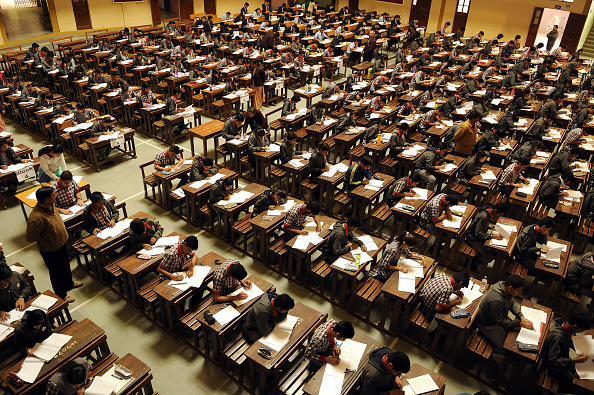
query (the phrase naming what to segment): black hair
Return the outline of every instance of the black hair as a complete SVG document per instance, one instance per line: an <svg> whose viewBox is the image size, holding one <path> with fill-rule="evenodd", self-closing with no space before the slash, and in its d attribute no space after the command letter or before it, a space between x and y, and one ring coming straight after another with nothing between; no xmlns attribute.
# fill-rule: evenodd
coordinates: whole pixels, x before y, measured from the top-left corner
<svg viewBox="0 0 594 395"><path fill-rule="evenodd" d="M468 115L468 119L476 118L480 118L481 116L477 111L473 110L472 109Z"/></svg>
<svg viewBox="0 0 594 395"><path fill-rule="evenodd" d="M48 199L50 198L53 191L54 191L53 187L42 187L37 190L35 195L37 200L39 203L43 203Z"/></svg>
<svg viewBox="0 0 594 395"><path fill-rule="evenodd" d="M46 322L47 316L43 310L39 309L34 309L36 310L27 311L23 319L22 324L25 329L33 329L35 325L40 325Z"/></svg>
<svg viewBox="0 0 594 395"><path fill-rule="evenodd" d="M393 369L398 372L402 373L406 373L410 371L410 360L408 356L404 352L400 351L395 351L388 355L387 361L393 365Z"/></svg>
<svg viewBox="0 0 594 395"><path fill-rule="evenodd" d="M311 202L306 203L306 208L310 211L315 215L318 215L320 212L320 207L319 203L315 201L311 201Z"/></svg>
<svg viewBox="0 0 594 395"><path fill-rule="evenodd" d="M416 245L416 240L415 236L411 233L407 231L406 231L402 233L396 238L396 241L405 243L409 246L411 247L415 245Z"/></svg>
<svg viewBox="0 0 594 395"><path fill-rule="evenodd" d="M235 116L235 120L238 122L244 122L244 116L241 114L239 114Z"/></svg>
<svg viewBox="0 0 594 395"><path fill-rule="evenodd" d="M323 142L318 146L318 150L320 150L330 152L330 147L327 143Z"/></svg>
<svg viewBox="0 0 594 395"><path fill-rule="evenodd" d="M418 173L414 173L410 176L410 180L413 182L420 182L422 181L422 177Z"/></svg>
<svg viewBox="0 0 594 395"><path fill-rule="evenodd" d="M193 250L197 250L198 248L198 240L196 236L188 236L184 241L184 242L186 245L187 246Z"/></svg>
<svg viewBox="0 0 594 395"><path fill-rule="evenodd" d="M287 194L285 190L283 189L277 189L272 192L276 194L283 200L286 200L287 196Z"/></svg>
<svg viewBox="0 0 594 395"><path fill-rule="evenodd" d="M38 151L38 156L40 156L49 153L49 152L58 153L62 154L64 151L63 147L60 145L53 145L49 146L45 146Z"/></svg>
<svg viewBox="0 0 594 395"><path fill-rule="evenodd" d="M282 294L277 296L274 300L274 306L280 309L284 310L288 310L292 309L295 305L295 303L292 297L287 294Z"/></svg>
<svg viewBox="0 0 594 395"><path fill-rule="evenodd" d="M487 152L486 152L482 150L478 150L475 155L475 156L477 156L475 157L480 159L481 158L486 157L488 156Z"/></svg>
<svg viewBox="0 0 594 395"><path fill-rule="evenodd" d="M236 262L229 266L229 273L234 279L241 280L245 279L247 276L247 272L243 265L238 262Z"/></svg>
<svg viewBox="0 0 594 395"><path fill-rule="evenodd" d="M512 288L516 288L516 289L524 286L524 279L520 276L515 274L511 274L513 275L508 276L505 281L504 284L506 286L511 286Z"/></svg>
<svg viewBox="0 0 594 395"><path fill-rule="evenodd" d="M518 162L519 165L526 166L530 164L530 159L528 158L520 158Z"/></svg>
<svg viewBox="0 0 594 395"><path fill-rule="evenodd" d="M143 234L145 231L146 227L143 220L138 218L135 218L130 224L130 230L135 234Z"/></svg>
<svg viewBox="0 0 594 395"><path fill-rule="evenodd" d="M445 199L449 204L454 205L458 204L459 200L458 196L454 194L449 194L445 196Z"/></svg>
<svg viewBox="0 0 594 395"><path fill-rule="evenodd" d="M447 149L447 145L443 142L439 142L435 147L437 149L441 150L445 150Z"/></svg>
<svg viewBox="0 0 594 395"><path fill-rule="evenodd" d="M12 270L5 264L1 264L0 267L0 281L2 281L12 277Z"/></svg>
<svg viewBox="0 0 594 395"><path fill-rule="evenodd" d="M466 287L470 284L469 283L470 279L468 274L463 272L457 272L452 276L453 280L457 283L462 283L463 286Z"/></svg>
<svg viewBox="0 0 594 395"><path fill-rule="evenodd" d="M507 212L507 211L509 207L507 203L500 202L500 203L495 204L494 207L499 213L503 213Z"/></svg>
<svg viewBox="0 0 594 395"><path fill-rule="evenodd" d="M87 371L84 365L81 364L74 361L70 361L64 368L63 372L66 379L70 384L75 385L80 385L85 383L87 379Z"/></svg>
<svg viewBox="0 0 594 395"><path fill-rule="evenodd" d="M286 136L287 140L296 140L298 138L296 134L295 133L295 132L290 131L292 132L288 132Z"/></svg>
<svg viewBox="0 0 594 395"><path fill-rule="evenodd" d="M591 323L588 317L585 313L574 313L569 319L568 321L570 325L574 325L578 327L586 330L590 330L591 328Z"/></svg>
<svg viewBox="0 0 594 395"><path fill-rule="evenodd" d="M68 181L73 180L73 176L71 172L71 171L66 170L62 172L59 178L63 181Z"/></svg>
<svg viewBox="0 0 594 395"><path fill-rule="evenodd" d="M90 196L91 203L95 203L99 201L103 201L104 199L103 194L100 192L92 192Z"/></svg>
<svg viewBox="0 0 594 395"><path fill-rule="evenodd" d="M550 228L552 228L555 224L554 220L552 218L548 217L547 217L537 222L538 227L539 226L544 226Z"/></svg>
<svg viewBox="0 0 594 395"><path fill-rule="evenodd" d="M175 153L176 154L180 154L181 150L179 146L175 145L172 145L169 149L170 151Z"/></svg>
<svg viewBox="0 0 594 395"><path fill-rule="evenodd" d="M202 158L202 164L206 166L212 166L214 163L213 159L209 157L206 157Z"/></svg>
<svg viewBox="0 0 594 395"><path fill-rule="evenodd" d="M232 186L233 184L233 179L229 177L230 178L225 178L221 180L222 185L227 186Z"/></svg>
<svg viewBox="0 0 594 395"><path fill-rule="evenodd" d="M348 321L341 321L334 325L333 330L334 331L338 333L342 338L350 338L354 337L355 332L352 323Z"/></svg>
<svg viewBox="0 0 594 395"><path fill-rule="evenodd" d="M371 166L373 163L372 158L366 155L362 157L361 156L360 162L365 165L367 166Z"/></svg>
<svg viewBox="0 0 594 395"><path fill-rule="evenodd" d="M354 227L359 227L361 226L361 222L359 218L355 216L354 217L350 217L346 222L347 226Z"/></svg>

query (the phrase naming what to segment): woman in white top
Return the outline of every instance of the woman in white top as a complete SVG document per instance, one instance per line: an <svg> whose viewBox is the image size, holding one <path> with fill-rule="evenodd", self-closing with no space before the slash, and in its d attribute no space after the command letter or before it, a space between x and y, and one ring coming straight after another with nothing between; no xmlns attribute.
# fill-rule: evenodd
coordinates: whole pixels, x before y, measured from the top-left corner
<svg viewBox="0 0 594 395"><path fill-rule="evenodd" d="M62 146L58 145L51 146L46 146L41 149L38 154L40 158L39 181L41 183L49 182L57 179L63 171L67 170L67 169L63 153L64 151Z"/></svg>

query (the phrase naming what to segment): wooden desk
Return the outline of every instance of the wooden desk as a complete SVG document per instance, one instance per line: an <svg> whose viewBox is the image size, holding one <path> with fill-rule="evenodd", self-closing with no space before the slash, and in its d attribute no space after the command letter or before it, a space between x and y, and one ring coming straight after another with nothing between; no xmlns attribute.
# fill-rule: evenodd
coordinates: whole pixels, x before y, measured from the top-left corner
<svg viewBox="0 0 594 395"><path fill-rule="evenodd" d="M287 171L288 173L287 177L288 179L289 190L286 192L291 196L298 196L300 189L301 183L306 176L306 173L308 169L309 159L300 159L302 165L298 167L291 165L293 164L286 163L282 165L283 169Z"/></svg>
<svg viewBox="0 0 594 395"><path fill-rule="evenodd" d="M386 194L388 189L394 182L394 177L383 173L375 173L383 179L383 183L378 191L366 188L366 185L360 185L353 190L352 190L351 194L353 198L353 215L357 216L361 219L364 229L369 229L370 227L371 214L377 205L383 202L379 199L382 194ZM367 210L369 207L368 213L367 215Z"/></svg>
<svg viewBox="0 0 594 395"><path fill-rule="evenodd" d="M349 150L356 145L360 143L363 138L366 128L364 127L355 127L350 130L356 131L354 133L346 134L350 132L345 131L334 136L335 149L334 154L334 160L337 164L341 160L347 159Z"/></svg>
<svg viewBox="0 0 594 395"><path fill-rule="evenodd" d="M255 152L253 155L255 162L255 181L260 184L271 185L270 178L270 167L273 162L280 156L280 151L273 151L270 150L266 151ZM277 143L278 147L282 143Z"/></svg>
<svg viewBox="0 0 594 395"><path fill-rule="evenodd" d="M505 353L510 357L517 362L515 367L512 371L511 379L507 381L505 388L508 390L512 390L518 387L519 383L525 378L525 370L528 368L533 368L538 360L541 352L544 341L548 334L548 329L553 318L553 313L551 309L540 305L524 298L520 306L523 306L543 311L547 313L547 320L544 326L546 329L541 332L541 338L538 345L538 353L521 352L518 347L517 337L520 331L512 331L508 333L503 346Z"/></svg>
<svg viewBox="0 0 594 395"><path fill-rule="evenodd" d="M33 209L38 203L36 199L29 199L28 196L35 191L41 187L41 185L36 186L25 191L19 193L14 196L19 200L22 211L26 221L28 220L28 216L25 209L25 205L31 209ZM89 185L86 181L82 180L77 185L81 188L85 186ZM90 198L90 193L89 189L85 190L87 198Z"/></svg>
<svg viewBox="0 0 594 395"><path fill-rule="evenodd" d="M187 210L185 218L189 223L196 225L200 225L200 219L197 213L197 208L199 209L208 200L210 191L212 185L211 183L207 183L197 188L193 187L194 182L191 182L181 187L184 193L186 202L186 208ZM223 178L231 177L236 179L237 173L227 169L222 168L217 172L223 175ZM212 179L209 176L206 180ZM181 217L184 218L183 212Z"/></svg>
<svg viewBox="0 0 594 395"><path fill-rule="evenodd" d="M394 239L397 230L396 223L400 223L399 232L400 233L408 229L414 229L414 225L418 218L422 209L424 208L428 201L432 199L435 193L433 191L421 188L414 188L427 191L427 200L419 199L411 199L407 197L401 198L398 203L402 203L412 207L415 210L409 211L395 206L391 208L394 219L394 224L391 235L390 240Z"/></svg>
<svg viewBox="0 0 594 395"><path fill-rule="evenodd" d="M172 182L175 180L182 177L187 174L191 171L192 163L193 157L185 160L190 160L190 164L184 164L175 171L171 172L168 174L163 174L163 171L156 171L153 173L158 183L159 197L155 202L160 205L164 208L170 210L171 208L170 196L172 189L173 191Z"/></svg>
<svg viewBox="0 0 594 395"><path fill-rule="evenodd" d="M248 363L249 375L252 379L249 384L249 391L260 395L268 393L267 389L271 388L276 390L279 383L279 370L282 369L292 353L303 344L303 343L318 326L325 321L327 315L319 312L299 302L297 302L294 308L288 312L292 315L300 318L294 327L289 339L283 348L279 351L272 350L272 359L266 359L260 356L257 351L261 347L265 346L258 340L248 348L244 353Z"/></svg>
<svg viewBox="0 0 594 395"><path fill-rule="evenodd" d="M516 231L513 231L510 236L507 246L494 245L492 239L486 241L485 244L491 254L493 254L494 264L491 270L489 270L488 277L488 283L493 284L503 278L503 274L499 273L502 267L512 255L516 244L519 232L522 228L522 222L513 219L502 217L498 217L497 223L511 226L515 226Z"/></svg>
<svg viewBox="0 0 594 395"><path fill-rule="evenodd" d="M222 238L226 240L231 240L232 236L232 229L235 221L241 212L247 209L256 202L258 198L267 188L259 184L252 183L241 189L241 190L253 193L252 196L242 203L230 208L228 208L223 205L215 204L214 206L219 215L219 229L220 229ZM221 200L221 202L226 202L225 200Z"/></svg>
<svg viewBox="0 0 594 395"><path fill-rule="evenodd" d="M471 204L468 204L462 216L461 224L459 228L451 228L443 226L443 221L435 224L438 234L436 235L436 239L433 245L433 250L432 257L446 263L449 258L449 255L451 251L451 240L461 236L464 232L471 218L473 218L476 211L477 207ZM437 256L441 242L445 243L444 248L440 255L440 260ZM464 209L463 203L462 208Z"/></svg>
<svg viewBox="0 0 594 395"><path fill-rule="evenodd" d="M367 154L371 156L372 162L371 171L377 171L380 161L384 158L389 147L389 141L385 142L381 142L379 145L374 141L369 141L364 147Z"/></svg>
<svg viewBox="0 0 594 395"><path fill-rule="evenodd" d="M221 134L223 128L224 122L219 120L213 120L202 125L194 127L189 129L190 135L190 140L191 150L192 156L196 155L194 147L194 136L203 141L203 154L206 158L208 155L207 142L210 138L214 138L216 140L214 142L215 148L219 145L218 138ZM216 159L216 153L215 156Z"/></svg>
<svg viewBox="0 0 594 395"><path fill-rule="evenodd" d="M353 340L360 343L364 343L366 347L359 364L354 372L350 372L345 374L342 388L341 395L346 395L352 393L362 374L363 369L369 361L369 355L372 351L381 347L381 343L357 331L352 339ZM316 395L320 394L320 391L326 364L321 368L303 385L302 390L305 395Z"/></svg>
<svg viewBox="0 0 594 395"><path fill-rule="evenodd" d="M469 192L469 197L474 205L478 206L482 205L483 201L488 195L491 190L495 190L497 187L497 181L502 170L501 168L489 165L490 164L483 164L480 169L486 171L490 170L498 178L494 180L484 180L480 174L473 177L469 180L468 188Z"/></svg>
<svg viewBox="0 0 594 395"><path fill-rule="evenodd" d="M435 170L433 173L437 181L436 186L439 191L440 184L447 184L450 179L453 179L453 175L458 171L462 165L466 162L467 158L463 158L459 156L449 154L445 156L445 159L453 161L453 164L457 166L456 168L447 172L440 170Z"/></svg>
<svg viewBox="0 0 594 395"><path fill-rule="evenodd" d="M351 271L343 269L330 262L331 274L331 295L330 300L334 302L340 306L345 307L350 311L356 292L356 285L372 267L376 263L376 259L387 243L384 239L371 236L378 248L377 250L367 251L367 253L373 260L364 264L360 264L356 271ZM350 252L340 257L347 260L354 264L356 260L354 256ZM340 289L338 284L341 279ZM320 293L324 294L323 288Z"/></svg>
<svg viewBox="0 0 594 395"><path fill-rule="evenodd" d="M96 359L95 363L99 362L109 354L109 348L106 341L106 333L89 319L85 319L80 322L74 321L58 333L73 336L56 356L42 367L38 376L34 383L25 383L22 387L18 388L7 379L9 373L19 371L25 358L20 359L8 366L0 372L0 378L6 386L5 388L12 394L32 395L42 391L49 379L68 362L73 360L78 357L84 357L92 354L96 354Z"/></svg>
<svg viewBox="0 0 594 395"><path fill-rule="evenodd" d="M446 378L416 363L412 363L410 371L406 375L407 379L409 379L429 374L439 388L438 390L427 392L423 395L440 395L444 394Z"/></svg>
<svg viewBox="0 0 594 395"><path fill-rule="evenodd" d="M553 237L548 236L548 241L565 245L565 251L562 251L560 259L559 268L555 269L544 266L544 260L541 255L536 262L535 266L536 278L544 283L544 288L546 291L539 294L537 300L540 303L547 305L551 305L553 298L558 298L562 291L565 278L570 262L573 247L570 242ZM532 286L535 287L536 283Z"/></svg>
<svg viewBox="0 0 594 395"><path fill-rule="evenodd" d="M184 125L185 115L166 115L161 118L164 124L164 127L162 133L162 140L172 145L175 144L176 137L175 137L173 132L174 128L178 125ZM193 118L193 124L199 126L201 123L201 119L202 109L194 107L194 113L190 114ZM192 126L192 122L190 122L189 126Z"/></svg>
<svg viewBox="0 0 594 395"><path fill-rule="evenodd" d="M392 310L392 314L390 318L389 333L397 334L402 330L410 315L411 311L411 303L413 299L418 293L424 285L433 275L437 266L437 261L424 255L425 265L423 269L424 277L422 278L419 277L415 278L415 293L411 293L398 290L399 278L399 271L394 271L382 287L381 290L386 299L379 324L381 328L385 328L388 315L390 310Z"/></svg>
<svg viewBox="0 0 594 395"><path fill-rule="evenodd" d="M129 128L122 128L119 132L124 134L125 141L123 149L117 147L113 149L121 152L110 156L104 160L100 160L98 157L98 151L107 148L111 144L109 140L105 140L99 141L99 136L89 138L84 141L88 144L90 154L89 152L88 162L91 167L98 171L102 171L100 166L116 158L124 156L129 156L136 159L136 152L134 138L134 130Z"/></svg>
<svg viewBox="0 0 594 395"><path fill-rule="evenodd" d="M121 365L129 369L132 373L133 382L123 391L121 395L152 394L153 390L151 381L152 379L151 368L132 354L128 353L122 358L117 359L114 363ZM98 369L94 367L92 372L90 372L93 377L105 375L110 370L113 364L110 363Z"/></svg>
<svg viewBox="0 0 594 395"><path fill-rule="evenodd" d="M322 210L330 212L331 210L331 205L334 198L334 193L338 184L343 181L344 176L346 172L341 172L337 171L332 177L321 175L317 177L318 184L320 189L319 194L319 203ZM348 166L349 161L345 159L341 163Z"/></svg>

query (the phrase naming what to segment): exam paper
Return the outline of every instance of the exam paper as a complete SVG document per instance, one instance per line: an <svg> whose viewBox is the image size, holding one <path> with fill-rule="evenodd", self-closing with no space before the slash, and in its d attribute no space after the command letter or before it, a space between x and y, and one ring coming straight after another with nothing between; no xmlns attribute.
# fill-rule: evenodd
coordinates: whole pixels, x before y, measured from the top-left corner
<svg viewBox="0 0 594 395"><path fill-rule="evenodd" d="M282 348L288 341L295 325L298 321L299 317L288 315L284 321L277 323L273 331L267 336L260 339L259 341L263 344L267 346L276 351L280 351Z"/></svg>
<svg viewBox="0 0 594 395"><path fill-rule="evenodd" d="M154 248L148 250L144 249L139 250L137 253L137 255L147 255L154 256L162 254L166 253L165 252L165 248L163 247L152 247Z"/></svg>
<svg viewBox="0 0 594 395"><path fill-rule="evenodd" d="M363 264L371 261L374 259L366 252L362 252L359 247L357 250L350 251L354 259L356 259L358 253L359 254L360 252L360 264Z"/></svg>
<svg viewBox="0 0 594 395"><path fill-rule="evenodd" d="M114 391L117 385L115 382L108 377L96 376L93 380L91 384L84 392L85 395L111 395Z"/></svg>
<svg viewBox="0 0 594 395"><path fill-rule="evenodd" d="M416 287L415 278L411 278L403 277L399 276L398 287L398 291L411 293L415 293L416 289Z"/></svg>
<svg viewBox="0 0 594 395"><path fill-rule="evenodd" d="M377 250L378 248L377 244L374 242L373 238L369 235L365 235L358 237L361 242L363 242L369 252L370 251Z"/></svg>
<svg viewBox="0 0 594 395"><path fill-rule="evenodd" d="M37 309L41 309L47 312L52 306L54 306L58 299L54 297L42 294L32 301L31 306Z"/></svg>
<svg viewBox="0 0 594 395"><path fill-rule="evenodd" d="M24 382L29 383L33 383L36 379L41 369L46 362L36 357L27 357L23 363L21 368L17 374Z"/></svg>
<svg viewBox="0 0 594 395"><path fill-rule="evenodd" d="M429 374L426 374L421 376L413 378L408 378L407 380L408 384L414 392L417 395L425 393L439 390L439 388L435 382Z"/></svg>
<svg viewBox="0 0 594 395"><path fill-rule="evenodd" d="M523 343L535 345L538 345L541 334L541 329L543 325L547 320L547 313L541 310L530 308L525 306L521 306L521 311L524 317L529 320L533 323L534 330L529 330L525 328L521 328L519 333L517 337L517 341Z"/></svg>
<svg viewBox="0 0 594 395"><path fill-rule="evenodd" d="M234 296L238 294L243 292L247 294L247 298L242 300L234 300L233 302L236 306L240 306L250 301L251 300L261 296L264 292L256 285L252 283L252 285L250 289L240 288L232 293L231 292L230 296Z"/></svg>
<svg viewBox="0 0 594 395"><path fill-rule="evenodd" d="M156 247L163 246L172 246L175 244L179 242L179 236L170 236L166 237L162 237L157 240L154 246Z"/></svg>
<svg viewBox="0 0 594 395"><path fill-rule="evenodd" d="M213 316L218 323L223 326L230 322L234 319L240 315L240 313L232 306L228 305L228 306L213 315Z"/></svg>
<svg viewBox="0 0 594 395"><path fill-rule="evenodd" d="M453 215L451 220L445 218L442 222L443 226L446 227L451 228L458 229L461 227L462 217L455 215Z"/></svg>
<svg viewBox="0 0 594 395"><path fill-rule="evenodd" d="M591 357L594 357L594 340L592 335L588 335L582 336L578 335L572 337L576 353L577 355L583 354L589 357L587 361L583 363L575 364L576 371L581 379L587 379L594 380L594 362Z"/></svg>

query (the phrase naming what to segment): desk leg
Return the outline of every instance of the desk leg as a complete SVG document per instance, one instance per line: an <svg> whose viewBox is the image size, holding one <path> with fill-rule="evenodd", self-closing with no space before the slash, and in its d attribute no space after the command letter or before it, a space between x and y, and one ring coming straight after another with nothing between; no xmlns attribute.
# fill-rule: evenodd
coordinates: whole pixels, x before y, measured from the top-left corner
<svg viewBox="0 0 594 395"><path fill-rule="evenodd" d="M20 201L20 205L24 216L26 221L28 221L28 217L27 213L25 209L25 205L24 205L23 201Z"/></svg>

